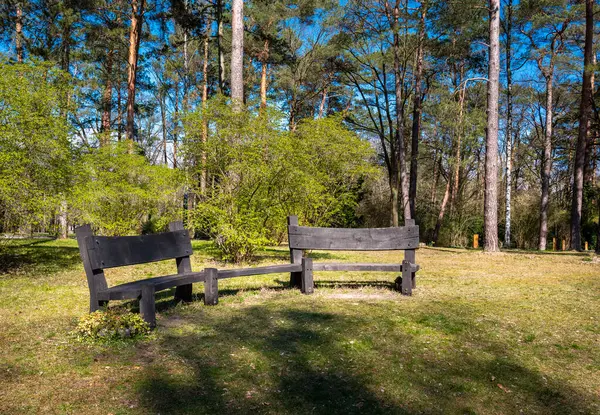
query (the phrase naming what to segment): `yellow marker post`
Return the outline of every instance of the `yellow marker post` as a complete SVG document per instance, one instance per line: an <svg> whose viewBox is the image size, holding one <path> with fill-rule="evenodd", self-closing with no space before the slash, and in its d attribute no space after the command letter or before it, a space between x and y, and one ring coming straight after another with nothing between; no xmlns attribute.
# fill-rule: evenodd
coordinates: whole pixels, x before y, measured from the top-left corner
<svg viewBox="0 0 600 415"><path fill-rule="evenodd" d="M474 249L478 249L479 247L479 239L478 234L474 234L473 239L473 247Z"/></svg>
<svg viewBox="0 0 600 415"><path fill-rule="evenodd" d="M553 251L556 251L557 249L557 245L556 238L553 238Z"/></svg>

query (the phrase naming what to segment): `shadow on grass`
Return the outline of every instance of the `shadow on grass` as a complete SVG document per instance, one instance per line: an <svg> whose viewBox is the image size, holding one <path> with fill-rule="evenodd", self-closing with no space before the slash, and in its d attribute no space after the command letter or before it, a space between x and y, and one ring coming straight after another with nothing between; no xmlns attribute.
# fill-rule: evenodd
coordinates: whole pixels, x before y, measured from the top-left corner
<svg viewBox="0 0 600 415"><path fill-rule="evenodd" d="M511 356L509 345L490 337L485 331L473 333L475 315L464 316L466 310L445 306L437 310L421 310L400 320L383 306L371 305L374 314L323 311L322 305L280 303L235 309L220 306L200 315L179 317L178 323L193 329L166 331L159 339L159 349L173 357L179 366L173 369L168 362L153 361L145 370L137 386L141 406L146 412L171 413L296 413L339 414L479 413L491 408L498 413L535 413L554 414L586 412L593 399L557 380L552 379L526 367ZM446 335L451 341L440 354L427 350L424 337L410 328L416 326ZM475 341L469 350L464 350L465 345Z"/></svg>
<svg viewBox="0 0 600 415"><path fill-rule="evenodd" d="M4 274L23 273L27 273L31 277L48 277L46 275L74 267L81 263L78 248L74 247L46 245L48 239L43 240L37 240L6 245L0 253L0 273Z"/></svg>

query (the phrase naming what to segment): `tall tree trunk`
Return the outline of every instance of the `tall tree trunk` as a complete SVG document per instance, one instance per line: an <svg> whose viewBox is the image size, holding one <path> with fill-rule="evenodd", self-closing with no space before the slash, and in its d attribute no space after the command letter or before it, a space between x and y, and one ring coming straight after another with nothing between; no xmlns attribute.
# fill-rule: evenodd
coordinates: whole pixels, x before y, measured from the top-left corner
<svg viewBox="0 0 600 415"><path fill-rule="evenodd" d="M112 81L113 55L114 51L110 49L107 54L105 64L105 86L102 99L101 133L100 136L100 146L104 146L108 144L110 140L111 121L112 103Z"/></svg>
<svg viewBox="0 0 600 415"><path fill-rule="evenodd" d="M205 115L203 118L201 141L202 139L201 162L200 189L201 196L205 196L206 192L207 178L207 156L206 147L208 139L208 122ZM208 69L209 47L209 33L210 21L207 25L204 43L203 77L202 102L203 109L206 110L208 95Z"/></svg>
<svg viewBox="0 0 600 415"><path fill-rule="evenodd" d="M23 63L23 32L22 34L23 26L23 12L22 8L21 1L17 1L15 6L16 8L16 14L15 27L16 31L15 42L17 58L18 63Z"/></svg>
<svg viewBox="0 0 600 415"><path fill-rule="evenodd" d="M173 125L173 167L175 170L178 166L178 162L177 158L178 154L178 150L179 120L179 90L178 83L174 83L174 102L173 121L172 119Z"/></svg>
<svg viewBox="0 0 600 415"><path fill-rule="evenodd" d="M223 47L223 0L217 0L217 38L218 60L218 81L219 93L224 94L225 92L224 88L225 74L225 61Z"/></svg>
<svg viewBox="0 0 600 415"><path fill-rule="evenodd" d="M168 166L167 140L168 142L167 131L166 105L166 99L164 91L159 91L159 105L161 117L163 146L163 159L164 165Z"/></svg>
<svg viewBox="0 0 600 415"><path fill-rule="evenodd" d="M411 157L410 172L409 199L411 218L415 218L417 185L418 159L421 123L422 101L421 81L423 69L423 53L425 34L425 23L427 8L427 0L421 2L421 14L419 24L419 35L416 60L415 77L415 89L413 101L412 129L411 142Z"/></svg>
<svg viewBox="0 0 600 415"><path fill-rule="evenodd" d="M260 107L261 112L266 108L267 102L267 62L269 55L269 40L267 39L264 43L263 49L259 56L261 64L261 73L260 92L260 96L261 100Z"/></svg>
<svg viewBox="0 0 600 415"><path fill-rule="evenodd" d="M397 151L396 157L398 161L399 173L399 183L404 220L412 219L409 198L409 187L408 178L406 172L406 159L404 137L404 112L402 92L402 83L400 63L400 36L399 29L400 5L400 0L396 0L395 6L390 14L392 19L394 64L396 112L395 127L396 131L395 136Z"/></svg>
<svg viewBox="0 0 600 415"><path fill-rule="evenodd" d="M68 239L68 219L67 215L68 209L67 203L64 199L59 206L59 214L58 216L59 228L58 239Z"/></svg>
<svg viewBox="0 0 600 415"><path fill-rule="evenodd" d="M462 88L459 93L459 115L457 133L455 157L453 177L450 190L450 212L453 213L455 208L455 204L460 186L460 176L462 161L462 143L464 112L464 105L468 80L465 80Z"/></svg>
<svg viewBox="0 0 600 415"><path fill-rule="evenodd" d="M506 30L506 65L507 87L506 93L507 99L506 137L506 188L505 197L505 228L504 243L506 247L511 247L511 203L512 181L512 138L513 134L512 127L512 70L511 66L512 50L512 14L513 0L509 0L507 5Z"/></svg>
<svg viewBox="0 0 600 415"><path fill-rule="evenodd" d="M243 12L244 0L232 0L232 43L231 66L231 94L232 104L234 111L240 111L242 107L244 99L243 66L243 41L244 35Z"/></svg>
<svg viewBox="0 0 600 415"><path fill-rule="evenodd" d="M588 118L587 141L586 145L585 154L584 183L593 183L595 172L595 161L594 157L595 149L594 136L592 128L592 118L591 114ZM591 100L593 101L594 90L595 80L595 73L596 72L592 71L591 80L592 95ZM595 53L596 52L592 51L592 64L595 69L597 63Z"/></svg>
<svg viewBox="0 0 600 415"><path fill-rule="evenodd" d="M126 136L130 143L130 151L133 151L134 129L135 100L136 86L137 67L141 34L143 22L144 9L145 5L145 0L132 0L132 6L131 21L129 41L128 66L128 77L127 88L128 92L127 103L127 113Z"/></svg>
<svg viewBox="0 0 600 415"><path fill-rule="evenodd" d="M483 248L487 252L499 252L497 219L498 199L497 191L498 167L498 120L499 82L499 42L500 0L489 0L489 27L490 35L487 104L487 118L485 172L484 222L485 239Z"/></svg>
<svg viewBox="0 0 600 415"><path fill-rule="evenodd" d="M450 197L450 192L451 182L450 175L448 175L447 181L445 189L444 195L440 209L440 212L437 219L436 224L433 235L433 245L436 246L438 241L439 233L443 220L445 213L447 204Z"/></svg>
<svg viewBox="0 0 600 415"><path fill-rule="evenodd" d="M546 100L545 113L546 111L544 140L543 159L541 177L541 196L540 217L539 250L545 250L547 243L547 235L548 227L547 222L548 218L549 198L549 190L550 178L552 167L552 145L553 111L553 66L551 65L548 71L545 75L546 81Z"/></svg>
<svg viewBox="0 0 600 415"><path fill-rule="evenodd" d="M583 200L583 192L584 166L588 127L588 120L590 115L592 91L592 86L591 82L593 71L592 61L593 29L593 0L586 0L586 25L585 40L583 82L580 109L578 135L575 159L571 216L571 249L582 251L581 234L581 219Z"/></svg>
<svg viewBox="0 0 600 415"><path fill-rule="evenodd" d="M116 120L117 132L117 138L119 142L122 141L122 134L123 130L122 126L123 116L122 93L122 86L121 81L117 81L117 116Z"/></svg>

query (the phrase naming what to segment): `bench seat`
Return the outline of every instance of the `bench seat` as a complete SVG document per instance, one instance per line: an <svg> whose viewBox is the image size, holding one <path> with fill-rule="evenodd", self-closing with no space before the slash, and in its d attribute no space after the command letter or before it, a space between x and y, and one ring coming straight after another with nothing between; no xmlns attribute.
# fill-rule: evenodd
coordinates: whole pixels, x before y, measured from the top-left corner
<svg viewBox="0 0 600 415"><path fill-rule="evenodd" d="M301 272L302 268L301 264L285 264L281 265L276 265L259 267L249 268L233 269L219 270L217 279L222 279L240 277L244 276L259 275L279 273L296 272Z"/></svg>
<svg viewBox="0 0 600 415"><path fill-rule="evenodd" d="M135 281L118 285L102 290L97 293L98 299L103 301L118 300L133 299L138 298L141 294L143 285L153 285L156 292L171 288L204 281L205 272L191 272L189 273L175 274L144 279L144 280Z"/></svg>

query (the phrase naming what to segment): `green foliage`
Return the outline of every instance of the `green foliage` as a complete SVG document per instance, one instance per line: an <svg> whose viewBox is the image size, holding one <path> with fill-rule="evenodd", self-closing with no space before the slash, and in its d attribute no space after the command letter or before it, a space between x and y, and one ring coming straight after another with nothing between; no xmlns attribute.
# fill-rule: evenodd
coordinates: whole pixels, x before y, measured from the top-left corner
<svg viewBox="0 0 600 415"><path fill-rule="evenodd" d="M150 332L150 327L142 318L139 314L128 312L119 311L118 309L111 308L104 311L99 310L89 314L81 318L74 332L78 340L83 341L97 341L104 342L139 338Z"/></svg>
<svg viewBox="0 0 600 415"><path fill-rule="evenodd" d="M66 116L66 99L70 92L70 81L68 75L49 64L32 64L21 65L0 64L0 209L4 216L4 222L13 225L13 229L18 226L36 224L42 222L45 215L55 211L64 197L64 193L68 191L72 157L68 135L69 131Z"/></svg>
<svg viewBox="0 0 600 415"><path fill-rule="evenodd" d="M280 114L272 112L257 116L248 112L234 113L222 99L214 99L204 112L191 113L186 120L186 135L192 138L201 136L203 121L208 122L209 136L206 145L195 139L189 140L186 151L189 158L199 160L206 153L206 164L209 186L192 214L192 220L198 228L213 237L225 258L236 261L249 259L255 251L269 241L280 242L285 236L286 215L298 214L303 222L313 225L324 225L348 221L347 212L355 209L361 180L375 172L369 161L373 153L370 145L345 128L338 117L302 122L294 132L281 129L282 121ZM200 172L192 169L190 182L195 183Z"/></svg>
<svg viewBox="0 0 600 415"><path fill-rule="evenodd" d="M168 222L179 216L178 192L182 178L179 171L160 165L151 165L143 155L129 154L127 143L117 143L94 150L82 156L76 167L75 184L70 202L75 217L82 223L91 223L106 235L139 234L143 229L158 230L165 228ZM143 225L149 222L149 226Z"/></svg>

